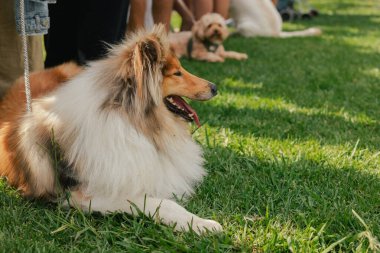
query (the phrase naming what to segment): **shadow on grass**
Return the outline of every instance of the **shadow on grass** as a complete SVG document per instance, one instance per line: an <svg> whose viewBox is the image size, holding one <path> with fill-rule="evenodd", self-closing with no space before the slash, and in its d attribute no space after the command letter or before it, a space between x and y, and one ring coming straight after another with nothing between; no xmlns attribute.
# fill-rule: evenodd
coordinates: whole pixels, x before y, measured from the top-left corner
<svg viewBox="0 0 380 253"><path fill-rule="evenodd" d="M297 21L289 24L285 23L285 26L297 25L301 26L305 28L307 27L314 26L322 27L323 32L326 33L326 30L323 30L323 28L328 28L327 33L328 35L333 29L334 33L334 36L338 36L342 35L347 36L353 36L364 35L370 32L376 32L376 28L380 25L379 15L369 14L367 15L353 14L333 13L329 15L322 14L318 17L309 22L307 21ZM354 32L347 32L346 34L347 28Z"/></svg>
<svg viewBox="0 0 380 253"><path fill-rule="evenodd" d="M380 149L380 125L378 122L368 123L362 123L346 120L342 117L320 114L308 114L301 112L291 112L286 110L274 109L264 109L238 108L228 105L219 105L217 106L209 105L201 110L208 120L207 122L210 126L228 128L235 132L246 136L251 135L258 137L262 137L282 140L286 139L301 140L316 140L321 142L321 144L342 145L346 143L355 144L360 138L359 147L365 147L374 150Z"/></svg>
<svg viewBox="0 0 380 253"><path fill-rule="evenodd" d="M247 62L226 61L222 64L211 64L194 62L188 67L195 73L219 84L220 96L219 101L203 104L193 103L203 120L207 120L209 124L215 127L227 127L239 133L281 139L290 138L307 140L315 139L327 144L342 144L346 142L355 143L360 138L360 145L373 149L380 149L380 125L378 121L380 117L380 105L378 97L380 93L379 76L370 75L366 72L379 68L380 54L364 51L362 46L347 43L339 39L330 40L322 38L294 38L286 41L285 46L283 40L262 38L239 40L232 39L226 46L231 49L243 48L251 51L250 58ZM257 109L234 107L228 101L230 94L242 96L231 98L237 104L239 99L246 99L257 107L261 103L260 99L282 100L294 105L298 108L313 109L327 111L326 114L311 114L275 109ZM368 123L353 122L342 117L334 116L338 112L346 113L351 117L369 119Z"/></svg>
<svg viewBox="0 0 380 253"><path fill-rule="evenodd" d="M86 213L72 208L68 209L60 207L59 205L38 200L28 200L20 198L13 188L6 186L5 181L0 179L0 238L1 250L5 252L23 252L27 251L36 252L42 250L48 252L135 252L151 252L156 250L160 252L201 252L208 248L212 251L238 249L229 236L224 234L210 234L206 236L199 236L191 232L187 233L173 232L173 228L159 223L153 219L145 216L136 217L123 213L115 213L104 215L97 213Z"/></svg>
<svg viewBox="0 0 380 253"><path fill-rule="evenodd" d="M334 14L348 12L346 11L352 12L355 10L362 8L367 10L375 7L376 9L376 2L370 1L364 1L348 0L332 1L326 0L328 1L317 1L318 8L319 8L326 11L332 11ZM377 6L380 7L380 5Z"/></svg>
<svg viewBox="0 0 380 253"><path fill-rule="evenodd" d="M379 78L364 73L377 68L380 61L380 54L364 52L361 47L348 44L341 41L331 41L321 38L293 39L295 43L287 43L287 47L282 45L280 40L261 39L247 39L240 43L240 48L254 48L250 54L250 59L246 62L228 61L221 65L193 62L189 67L193 72L218 84L221 89L220 95L223 95L223 90L227 93L231 91L246 94L254 93L260 96L274 98L282 98L301 107L319 108L327 105L336 111L343 109L353 114L362 113L374 118L380 118L379 102L376 94L380 94ZM235 88L225 87L225 78L240 80L248 85L244 87ZM253 83L260 83L264 86L260 89L255 89L248 86Z"/></svg>
<svg viewBox="0 0 380 253"><path fill-rule="evenodd" d="M211 209L217 210L228 219L235 216L259 217L264 218L268 211L271 218L279 219L284 225L288 220L298 228L303 229L311 224L315 228L319 228L327 222L326 232L331 235L337 234L344 236L350 233L356 233L365 229L352 214L352 209L359 213L376 235L380 233L380 215L378 211L380 207L380 176L359 170L349 166L335 167L324 161L311 160L304 157L291 161L286 158L265 160L249 156L241 155L230 149L217 146L207 149L206 159L208 163L209 175L199 190L199 194L192 200L191 208L201 212L198 201L207 198Z"/></svg>

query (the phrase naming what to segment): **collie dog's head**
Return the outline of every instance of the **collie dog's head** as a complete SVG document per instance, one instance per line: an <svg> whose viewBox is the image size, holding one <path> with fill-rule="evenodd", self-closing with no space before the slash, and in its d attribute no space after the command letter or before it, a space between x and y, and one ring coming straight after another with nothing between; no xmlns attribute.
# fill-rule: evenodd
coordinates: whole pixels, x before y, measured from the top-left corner
<svg viewBox="0 0 380 253"><path fill-rule="evenodd" d="M127 112L128 116L134 124L140 124L139 127L147 127L147 124L155 128L159 127L159 122L162 116L160 110L167 110L179 117L187 121L194 121L199 126L198 116L195 111L186 102L182 97L184 97L195 100L208 100L217 94L217 90L214 84L193 75L188 72L183 68L173 52L169 47L166 32L163 25L158 25L153 28L151 32L142 31L127 38L126 42L112 49L109 58L103 63L108 65L108 71L112 71L112 79L110 83L109 93L103 105L105 108L116 109L120 109Z"/></svg>

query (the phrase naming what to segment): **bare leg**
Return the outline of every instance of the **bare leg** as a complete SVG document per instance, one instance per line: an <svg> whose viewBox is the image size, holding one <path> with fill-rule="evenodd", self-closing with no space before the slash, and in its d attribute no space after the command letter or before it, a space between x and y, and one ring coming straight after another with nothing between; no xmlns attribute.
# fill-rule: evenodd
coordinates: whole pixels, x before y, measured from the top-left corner
<svg viewBox="0 0 380 253"><path fill-rule="evenodd" d="M195 19L198 20L205 14L213 12L213 0L195 0L197 1L193 1L193 7Z"/></svg>
<svg viewBox="0 0 380 253"><path fill-rule="evenodd" d="M144 22L146 7L146 1L144 0L131 0L130 5L131 9L130 10L130 14L128 22L127 31L129 33L134 32L144 27Z"/></svg>
<svg viewBox="0 0 380 253"><path fill-rule="evenodd" d="M219 232L222 231L222 227L218 222L211 220L203 219L189 212L172 200L155 198L142 196L130 199L127 198L113 201L108 198L103 198L95 197L91 199L86 198L79 192L72 192L72 196L70 205L81 209L88 212L90 207L94 211L98 211L104 214L108 212L125 212L136 216L141 211L146 215L160 221L165 224L171 226L175 225L175 230L181 230L188 231L190 227L198 234L205 232L206 230Z"/></svg>
<svg viewBox="0 0 380 253"><path fill-rule="evenodd" d="M182 18L181 31L190 31L193 24L195 20L192 9L193 1L191 0L186 0L188 1L183 1L183 3L187 9L183 8L185 7L177 1L175 1L174 6L174 10L178 12L178 13L181 17Z"/></svg>
<svg viewBox="0 0 380 253"><path fill-rule="evenodd" d="M170 30L170 25L171 13L173 9L174 0L153 0L153 6L152 10L153 18L155 24L162 23L165 25L167 32L171 31Z"/></svg>
<svg viewBox="0 0 380 253"><path fill-rule="evenodd" d="M214 0L214 8L213 12L219 13L225 19L229 18L228 17L228 14L230 2L230 0Z"/></svg>

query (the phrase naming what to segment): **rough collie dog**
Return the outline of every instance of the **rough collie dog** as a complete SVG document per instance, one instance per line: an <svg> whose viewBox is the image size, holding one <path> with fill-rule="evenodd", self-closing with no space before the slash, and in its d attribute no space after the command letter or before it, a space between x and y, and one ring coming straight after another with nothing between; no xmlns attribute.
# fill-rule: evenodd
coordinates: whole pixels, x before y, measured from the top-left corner
<svg viewBox="0 0 380 253"><path fill-rule="evenodd" d="M169 36L171 46L175 51L177 57L187 56L189 58L212 62L223 62L227 58L239 60L245 60L248 58L247 54L231 51L226 51L222 43L228 37L229 33L227 27L226 27L224 18L220 15L216 13L210 13L201 17L193 26L191 31L172 33Z"/></svg>
<svg viewBox="0 0 380 253"><path fill-rule="evenodd" d="M311 28L300 31L292 31L288 32L282 31L282 19L272 1L268 0L232 0L230 8L230 13L235 22L238 33L246 37L262 36L267 37L282 37L280 38L293 37L316 36L321 35L322 31L318 28Z"/></svg>
<svg viewBox="0 0 380 253"><path fill-rule="evenodd" d="M202 164L202 150L192 139L188 129L188 121L199 123L197 114L181 97L197 100L208 100L217 94L215 85L191 74L181 67L180 63L169 48L164 26L155 26L151 33L141 32L127 39L126 43L114 47L107 58L93 63L82 71L76 65L68 64L31 75L32 92L34 96L31 113L24 112L23 81L18 81L1 103L0 126L0 175L6 177L9 183L21 190L24 196L57 200L65 193L71 197L64 204L82 209L103 212L125 212L136 215L139 211L179 230L187 230L191 228L198 233L208 230L220 231L222 227L218 222L201 218L189 212L172 200L174 196L187 196L193 193L194 186L201 181L205 174Z"/></svg>

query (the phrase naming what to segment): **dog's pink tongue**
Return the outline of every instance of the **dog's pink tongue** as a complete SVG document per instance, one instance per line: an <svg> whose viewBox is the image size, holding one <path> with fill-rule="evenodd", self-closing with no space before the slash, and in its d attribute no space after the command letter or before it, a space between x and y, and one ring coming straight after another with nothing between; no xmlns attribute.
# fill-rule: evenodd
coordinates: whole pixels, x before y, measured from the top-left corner
<svg viewBox="0 0 380 253"><path fill-rule="evenodd" d="M198 116L196 112L190 105L186 103L187 102L180 97L178 96L173 96L174 101L182 107L183 107L188 114L192 114L192 117L198 127L201 127L200 121Z"/></svg>
<svg viewBox="0 0 380 253"><path fill-rule="evenodd" d="M187 111L188 110L193 114L193 118L195 122L198 127L202 127L201 126L198 115L197 115L196 111L187 104L185 106L187 107Z"/></svg>
<svg viewBox="0 0 380 253"><path fill-rule="evenodd" d="M194 120L195 122L198 127L202 127L201 126L198 116L194 110Z"/></svg>

